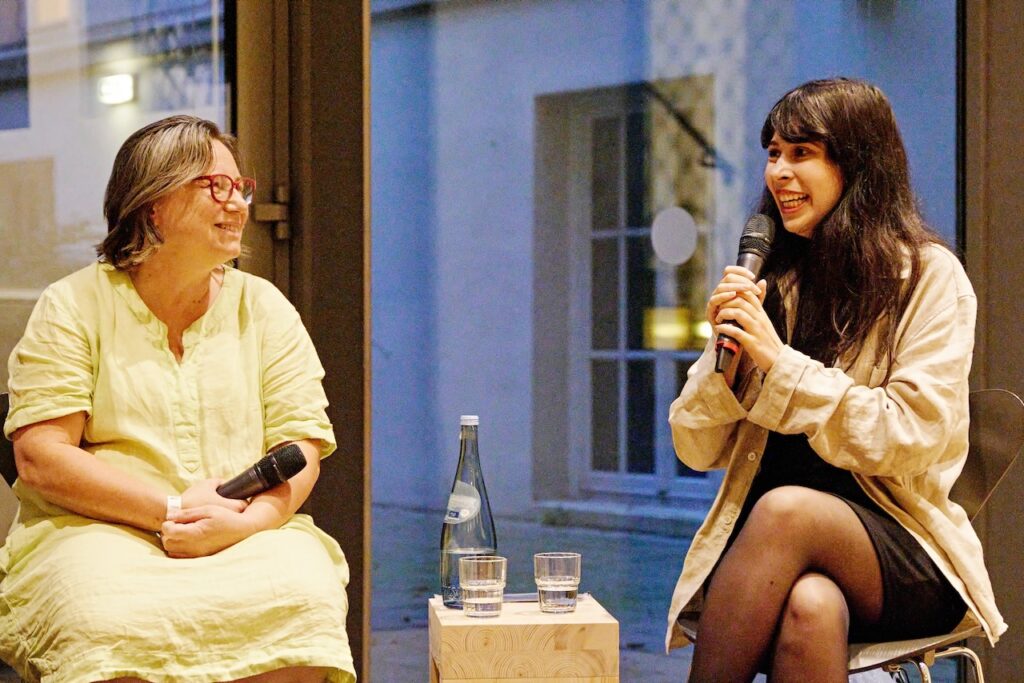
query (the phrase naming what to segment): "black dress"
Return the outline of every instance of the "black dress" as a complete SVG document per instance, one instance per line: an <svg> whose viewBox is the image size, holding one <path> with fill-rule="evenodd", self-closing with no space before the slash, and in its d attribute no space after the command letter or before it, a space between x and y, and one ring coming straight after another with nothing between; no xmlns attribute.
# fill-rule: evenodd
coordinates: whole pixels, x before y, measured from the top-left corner
<svg viewBox="0 0 1024 683"><path fill-rule="evenodd" d="M742 509L733 537L737 535L757 501L768 491L781 486L802 486L835 495L849 505L858 516L870 536L880 564L884 590L882 614L877 624L861 624L851 615L850 642L868 642L917 638L948 632L961 621L966 611L965 603L918 542L893 518L868 497L849 471L838 468L821 459L809 444L805 434L789 435L770 432L761 466Z"/></svg>

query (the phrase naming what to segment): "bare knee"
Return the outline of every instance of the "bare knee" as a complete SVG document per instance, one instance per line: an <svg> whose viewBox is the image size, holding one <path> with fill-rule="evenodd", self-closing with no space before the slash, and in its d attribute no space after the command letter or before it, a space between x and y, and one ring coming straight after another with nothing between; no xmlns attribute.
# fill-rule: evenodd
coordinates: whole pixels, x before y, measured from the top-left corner
<svg viewBox="0 0 1024 683"><path fill-rule="evenodd" d="M788 596L781 616L777 642L780 647L799 647L804 644L820 638L825 634L841 635L844 641L849 628L849 612L845 598L840 588L829 577L816 573L808 573L801 576L792 587Z"/></svg>

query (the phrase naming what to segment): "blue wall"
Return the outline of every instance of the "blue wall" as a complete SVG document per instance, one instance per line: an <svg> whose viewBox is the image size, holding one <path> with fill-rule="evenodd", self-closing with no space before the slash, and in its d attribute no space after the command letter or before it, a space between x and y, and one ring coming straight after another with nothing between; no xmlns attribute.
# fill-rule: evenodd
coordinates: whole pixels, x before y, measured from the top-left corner
<svg viewBox="0 0 1024 683"><path fill-rule="evenodd" d="M372 161L372 328L374 499L415 505L439 505L425 497L424 483L438 481L441 448L438 443L434 369L437 355L434 285L437 270L434 160L436 140L432 71L433 33L428 18L415 15L373 30L371 90L374 104L371 119Z"/></svg>

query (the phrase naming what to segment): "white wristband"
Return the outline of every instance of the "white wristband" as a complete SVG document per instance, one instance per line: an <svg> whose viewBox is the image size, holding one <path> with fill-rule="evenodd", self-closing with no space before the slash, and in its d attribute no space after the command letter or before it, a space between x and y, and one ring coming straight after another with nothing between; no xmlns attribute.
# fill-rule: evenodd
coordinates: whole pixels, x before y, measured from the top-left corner
<svg viewBox="0 0 1024 683"><path fill-rule="evenodd" d="M166 519L169 519L173 513L179 512L181 509L181 496L169 495L167 498L167 502Z"/></svg>

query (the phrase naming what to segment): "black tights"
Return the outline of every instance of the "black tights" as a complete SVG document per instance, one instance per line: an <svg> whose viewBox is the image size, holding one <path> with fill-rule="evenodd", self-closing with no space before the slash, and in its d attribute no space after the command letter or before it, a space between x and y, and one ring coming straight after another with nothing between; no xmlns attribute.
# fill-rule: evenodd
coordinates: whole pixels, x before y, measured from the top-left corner
<svg viewBox="0 0 1024 683"><path fill-rule="evenodd" d="M786 486L768 491L753 508L745 524L713 575L701 617L689 679L690 683L748 683L760 669L767 671L769 681L846 681L850 613L869 626L881 617L883 594L881 569L871 540L856 513L842 499L809 488Z"/></svg>

